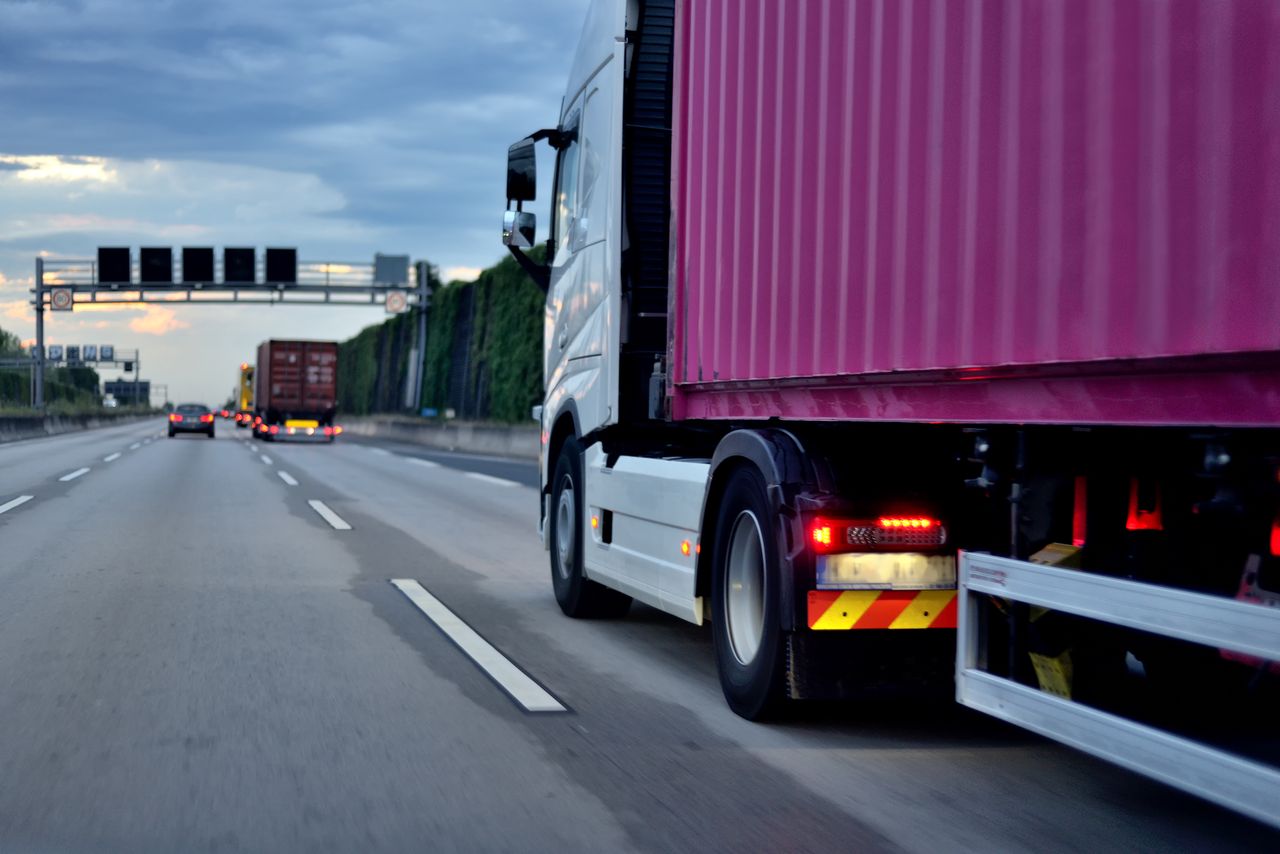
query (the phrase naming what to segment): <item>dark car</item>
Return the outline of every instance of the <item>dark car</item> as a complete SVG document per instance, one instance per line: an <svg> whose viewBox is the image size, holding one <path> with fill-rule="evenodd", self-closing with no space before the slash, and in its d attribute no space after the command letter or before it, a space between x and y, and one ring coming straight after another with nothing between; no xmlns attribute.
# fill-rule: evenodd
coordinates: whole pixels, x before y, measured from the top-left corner
<svg viewBox="0 0 1280 854"><path fill-rule="evenodd" d="M198 404L183 404L176 407L175 411L169 415L168 434L171 439L179 432L186 432L205 433L211 440L215 435L214 414L205 406Z"/></svg>

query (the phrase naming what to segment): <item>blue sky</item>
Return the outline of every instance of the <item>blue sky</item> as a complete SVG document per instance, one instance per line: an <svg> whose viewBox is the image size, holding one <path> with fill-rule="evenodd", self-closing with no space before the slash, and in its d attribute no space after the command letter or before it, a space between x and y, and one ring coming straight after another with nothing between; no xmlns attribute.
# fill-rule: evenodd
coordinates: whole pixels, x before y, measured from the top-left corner
<svg viewBox="0 0 1280 854"><path fill-rule="evenodd" d="M430 260L448 277L468 278L503 255L499 237L506 146L532 129L553 124L588 0L531 0L339 2L320 0L219 0L213 4L170 0L0 0L0 326L28 340L34 333L33 313L26 303L37 254L88 259L99 245L295 245L304 260L370 261L376 251ZM167 385L171 398L221 401L231 389L237 365L266 337L344 338L386 317L380 309L154 307L46 316L47 343L102 344L141 349L145 377Z"/></svg>

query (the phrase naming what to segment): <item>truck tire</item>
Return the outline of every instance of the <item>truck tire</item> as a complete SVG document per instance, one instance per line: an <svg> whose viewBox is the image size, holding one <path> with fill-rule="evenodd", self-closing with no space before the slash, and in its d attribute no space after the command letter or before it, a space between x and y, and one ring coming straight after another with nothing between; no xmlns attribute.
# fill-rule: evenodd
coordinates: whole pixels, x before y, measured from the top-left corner
<svg viewBox="0 0 1280 854"><path fill-rule="evenodd" d="M782 582L775 514L769 505L764 479L754 467L743 467L730 474L718 513L713 555L712 582L712 624L716 659L721 685L727 703L737 715L753 721L765 719L778 714L785 698L785 636L781 627L779 586Z"/></svg>
<svg viewBox="0 0 1280 854"><path fill-rule="evenodd" d="M584 502L582 449L575 438L568 438L561 449L552 479L551 513L548 525L552 585L556 599L563 613L572 618L620 617L627 614L632 598L588 579L583 574Z"/></svg>

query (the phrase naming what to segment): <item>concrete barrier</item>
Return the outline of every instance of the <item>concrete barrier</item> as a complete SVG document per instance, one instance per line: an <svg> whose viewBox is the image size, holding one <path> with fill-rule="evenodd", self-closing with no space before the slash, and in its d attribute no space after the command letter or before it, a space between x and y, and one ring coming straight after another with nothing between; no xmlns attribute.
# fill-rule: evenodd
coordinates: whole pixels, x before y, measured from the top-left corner
<svg viewBox="0 0 1280 854"><path fill-rule="evenodd" d="M539 428L536 424L522 425L510 425L470 422L441 422L390 415L346 418L339 417L338 421L348 433L355 435L423 445L444 450L495 455L517 458L537 459L539 444Z"/></svg>
<svg viewBox="0 0 1280 854"><path fill-rule="evenodd" d="M122 414L118 415L105 413L81 415L0 415L0 443L55 435L123 424L146 419L154 419L157 415Z"/></svg>

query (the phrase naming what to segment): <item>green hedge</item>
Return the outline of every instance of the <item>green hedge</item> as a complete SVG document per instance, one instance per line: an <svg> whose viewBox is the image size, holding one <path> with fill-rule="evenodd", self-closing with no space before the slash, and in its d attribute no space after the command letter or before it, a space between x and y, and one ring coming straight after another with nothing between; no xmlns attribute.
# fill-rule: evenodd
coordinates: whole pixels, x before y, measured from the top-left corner
<svg viewBox="0 0 1280 854"><path fill-rule="evenodd" d="M510 257L483 271L475 282L455 282L435 288L430 309L422 384L422 405L440 410L452 409L461 417L513 422L528 421L531 406L542 398L542 331L545 296ZM341 411L353 414L400 411L416 320L411 312L367 328L340 346L339 397Z"/></svg>

